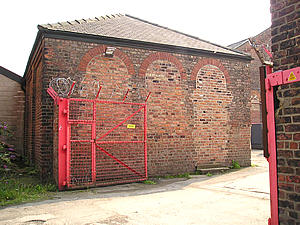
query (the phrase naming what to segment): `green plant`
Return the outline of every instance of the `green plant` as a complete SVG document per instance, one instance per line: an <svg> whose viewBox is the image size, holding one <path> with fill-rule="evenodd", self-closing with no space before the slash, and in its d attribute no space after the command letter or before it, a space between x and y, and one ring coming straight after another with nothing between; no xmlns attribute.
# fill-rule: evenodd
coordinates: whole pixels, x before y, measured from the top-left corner
<svg viewBox="0 0 300 225"><path fill-rule="evenodd" d="M209 171L206 175L206 176L211 177L212 175Z"/></svg>
<svg viewBox="0 0 300 225"><path fill-rule="evenodd" d="M12 132L7 123L5 122L0 121L0 150L2 146L2 148L7 144L5 143L9 137L12 137Z"/></svg>
<svg viewBox="0 0 300 225"><path fill-rule="evenodd" d="M18 155L12 145L7 144L8 139L12 136L12 133L6 122L1 122L0 120L0 177L4 177L7 173L9 173L14 166L13 162L18 158Z"/></svg>
<svg viewBox="0 0 300 225"><path fill-rule="evenodd" d="M238 162L234 160L232 160L232 164L231 169L240 169L241 168Z"/></svg>
<svg viewBox="0 0 300 225"><path fill-rule="evenodd" d="M259 166L255 164L251 164L251 167L257 167Z"/></svg>
<svg viewBox="0 0 300 225"><path fill-rule="evenodd" d="M189 174L192 175L202 175L201 171L197 170L194 172Z"/></svg>
<svg viewBox="0 0 300 225"><path fill-rule="evenodd" d="M52 184L26 184L21 181L21 180L14 178L10 178L8 179L1 179L0 182L0 206L6 206L4 205L14 204L33 201L38 199L42 199L47 197L51 194L48 192L51 192L56 191L56 187Z"/></svg>
<svg viewBox="0 0 300 225"><path fill-rule="evenodd" d="M182 173L184 174L171 175L167 175L159 177L158 178L170 179L179 178L186 178L190 179L191 178L189 173Z"/></svg>
<svg viewBox="0 0 300 225"><path fill-rule="evenodd" d="M145 184L154 185L157 183L154 181L150 180L146 180L142 182Z"/></svg>

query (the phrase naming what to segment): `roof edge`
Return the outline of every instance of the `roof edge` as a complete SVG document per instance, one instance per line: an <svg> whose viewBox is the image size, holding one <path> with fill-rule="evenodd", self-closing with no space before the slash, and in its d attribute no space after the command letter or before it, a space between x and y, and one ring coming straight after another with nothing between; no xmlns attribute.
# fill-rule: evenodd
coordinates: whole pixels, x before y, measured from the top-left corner
<svg viewBox="0 0 300 225"><path fill-rule="evenodd" d="M23 79L21 76L1 66L0 67L0 74L5 76L10 79L15 81L21 84Z"/></svg>
<svg viewBox="0 0 300 225"><path fill-rule="evenodd" d="M38 26L39 32L44 35L54 38L59 38L78 41L89 42L98 42L118 45L126 47L136 47L140 48L144 47L145 48L154 47L154 49L158 50L171 51L169 50L175 51L180 53L201 54L213 54L216 56L220 56L232 58L237 58L247 60L252 60L252 56L244 53L238 52L244 55L237 55L233 54L216 52L207 50L190 48L179 46L169 45L150 42L139 41L137 40L125 39L113 37L96 35L90 34L80 33L67 31L55 30L48 29L42 26Z"/></svg>
<svg viewBox="0 0 300 225"><path fill-rule="evenodd" d="M27 63L24 73L23 78L25 82L26 76L26 75L29 69L30 63L32 61L34 54L34 53L36 50L38 46L39 42L40 41L42 36L42 32L39 28L39 25L38 27L39 31L38 32L33 46L27 62Z"/></svg>

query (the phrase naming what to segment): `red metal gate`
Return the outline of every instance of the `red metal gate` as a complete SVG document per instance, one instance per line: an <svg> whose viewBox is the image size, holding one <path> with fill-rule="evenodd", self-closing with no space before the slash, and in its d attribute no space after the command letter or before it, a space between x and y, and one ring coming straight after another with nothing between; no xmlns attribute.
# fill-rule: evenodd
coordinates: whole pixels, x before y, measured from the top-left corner
<svg viewBox="0 0 300 225"><path fill-rule="evenodd" d="M281 85L300 81L300 67L295 68L290 70L280 71L272 73L272 68L268 65L265 72L263 66L261 69L261 86L262 94L261 98L266 100L262 105L263 111L263 116L264 148L264 155L267 159L269 163L270 194L271 212L271 217L268 222L269 225L279 225L278 210L278 196L277 159L276 136L275 123L274 100L274 87Z"/></svg>
<svg viewBox="0 0 300 225"><path fill-rule="evenodd" d="M144 103L129 103L125 101L128 91L121 102L113 101L97 100L101 87L95 99L62 98L58 97L57 93L50 87L48 92L58 105L58 185L60 190L68 188L75 188L106 185L147 180L147 115L146 102L149 96Z"/></svg>

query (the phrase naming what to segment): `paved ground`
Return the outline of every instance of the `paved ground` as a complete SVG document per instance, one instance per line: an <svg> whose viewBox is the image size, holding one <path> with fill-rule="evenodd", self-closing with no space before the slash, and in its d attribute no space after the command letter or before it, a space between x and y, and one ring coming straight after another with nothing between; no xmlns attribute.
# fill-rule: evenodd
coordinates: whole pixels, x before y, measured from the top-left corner
<svg viewBox="0 0 300 225"><path fill-rule="evenodd" d="M0 210L0 224L11 224L34 225L39 224L48 225L53 224L75 225L79 224L90 225L161 225L169 224L174 225L190 225L194 224L201 225L251 225L265 225L269 216L269 198L268 169L266 160L262 157L262 151L253 151L252 157L254 166L219 176L208 177L204 176L195 176L189 180L179 179L162 180L156 185L147 185L139 183L123 185L80 191L74 191L58 193L54 199L41 202L10 207Z"/></svg>

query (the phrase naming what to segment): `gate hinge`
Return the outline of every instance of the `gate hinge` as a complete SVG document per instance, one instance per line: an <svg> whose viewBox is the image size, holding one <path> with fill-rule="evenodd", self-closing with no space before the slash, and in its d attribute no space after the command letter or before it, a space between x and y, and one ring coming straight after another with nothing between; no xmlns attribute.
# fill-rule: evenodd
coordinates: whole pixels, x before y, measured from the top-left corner
<svg viewBox="0 0 300 225"><path fill-rule="evenodd" d="M62 148L62 150L67 150L67 146L65 145L63 145Z"/></svg>

